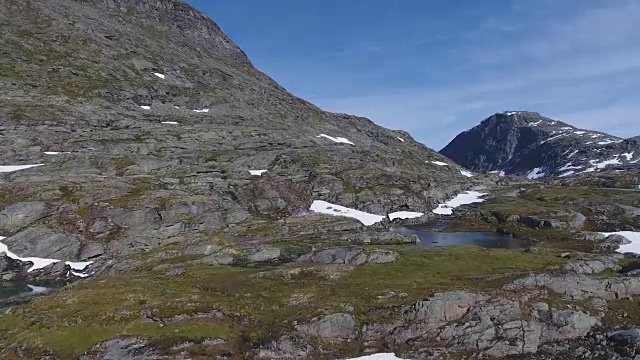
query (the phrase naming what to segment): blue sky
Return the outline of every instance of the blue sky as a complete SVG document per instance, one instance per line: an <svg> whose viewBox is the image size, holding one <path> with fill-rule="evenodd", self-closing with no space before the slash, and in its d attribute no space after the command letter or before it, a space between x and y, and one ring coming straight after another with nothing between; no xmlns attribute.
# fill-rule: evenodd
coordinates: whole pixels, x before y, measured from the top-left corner
<svg viewBox="0 0 640 360"><path fill-rule="evenodd" d="M531 110L586 128L599 130L625 137L640 135L640 0L366 0L186 0L210 17L244 50L255 65L293 93L327 110L365 116L388 128L407 130L418 140L435 149L441 148L458 133L475 125L491 114L505 110Z"/></svg>

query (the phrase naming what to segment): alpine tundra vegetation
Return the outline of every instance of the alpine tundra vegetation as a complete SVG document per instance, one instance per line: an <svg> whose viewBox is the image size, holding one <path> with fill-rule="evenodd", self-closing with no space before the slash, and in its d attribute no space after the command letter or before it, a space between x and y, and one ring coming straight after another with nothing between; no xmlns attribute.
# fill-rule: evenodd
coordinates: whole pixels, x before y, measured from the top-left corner
<svg viewBox="0 0 640 360"><path fill-rule="evenodd" d="M207 16L180 0L0 0L0 357L4 359L435 359L505 358L510 359L637 359L640 354L640 163L639 142L579 128L531 112L511 111L496 114L460 135L438 154L403 131L384 128L363 117L327 112L295 96L253 66L247 57Z"/></svg>

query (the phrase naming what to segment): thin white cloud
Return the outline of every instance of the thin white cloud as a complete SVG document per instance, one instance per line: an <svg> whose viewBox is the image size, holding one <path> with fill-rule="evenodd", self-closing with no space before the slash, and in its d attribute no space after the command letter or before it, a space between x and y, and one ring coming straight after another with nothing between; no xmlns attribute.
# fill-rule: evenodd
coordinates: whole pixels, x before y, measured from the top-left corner
<svg viewBox="0 0 640 360"><path fill-rule="evenodd" d="M640 135L640 105L636 105L640 92L634 84L640 79L640 35L640 0L622 0L607 2L597 2L595 6L580 9L570 17L565 14L521 24L521 29L506 22L503 29L490 19L479 26L508 32L509 40L467 44L458 58L480 75L473 79L459 81L445 87L426 84L420 89L391 88L377 93L362 93L349 98L313 100L321 106L331 110L367 116L388 127L405 129L412 132L416 138L435 148L443 146L458 132L476 124L484 117L502 110L526 110L539 111L548 116L556 116L577 126L610 132L620 136ZM514 12L532 11L533 6L546 6L544 14L551 14L555 3L550 1L534 2L514 1Z"/></svg>

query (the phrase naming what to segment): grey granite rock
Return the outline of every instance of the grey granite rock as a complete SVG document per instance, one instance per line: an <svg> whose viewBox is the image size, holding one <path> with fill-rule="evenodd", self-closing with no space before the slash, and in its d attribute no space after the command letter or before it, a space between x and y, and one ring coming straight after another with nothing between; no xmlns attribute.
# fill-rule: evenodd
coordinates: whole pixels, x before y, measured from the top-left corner
<svg viewBox="0 0 640 360"><path fill-rule="evenodd" d="M33 227L20 232L13 236L3 240L3 243L8 246L11 251L22 257L36 257L71 261L78 260L81 246L81 239L75 236L65 234L43 227Z"/></svg>
<svg viewBox="0 0 640 360"><path fill-rule="evenodd" d="M278 259L281 253L280 249L265 246L257 249L256 248L255 252L250 253L247 257L250 262L259 262L272 261Z"/></svg>
<svg viewBox="0 0 640 360"><path fill-rule="evenodd" d="M79 360L153 360L168 359L168 357L159 355L158 351L150 347L146 341L141 339L130 337L121 337L109 340L96 345L91 351L79 357Z"/></svg>
<svg viewBox="0 0 640 360"><path fill-rule="evenodd" d="M369 256L367 262L375 264L382 264L394 262L396 261L399 255L395 252L388 250L373 250Z"/></svg>
<svg viewBox="0 0 640 360"><path fill-rule="evenodd" d="M47 213L46 205L44 202L36 201L31 202L21 202L10 205L0 212L0 231L5 232L13 232L34 222L44 217Z"/></svg>
<svg viewBox="0 0 640 360"><path fill-rule="evenodd" d="M355 320L351 314L337 313L314 319L307 323L297 326L296 329L301 333L305 335L330 339L348 339L353 338L356 334L356 325Z"/></svg>

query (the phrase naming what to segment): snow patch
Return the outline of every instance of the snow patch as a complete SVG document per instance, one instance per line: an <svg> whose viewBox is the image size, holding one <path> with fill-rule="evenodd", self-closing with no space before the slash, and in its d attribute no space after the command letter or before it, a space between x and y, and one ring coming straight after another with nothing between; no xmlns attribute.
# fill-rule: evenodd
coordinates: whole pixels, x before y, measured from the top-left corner
<svg viewBox="0 0 640 360"><path fill-rule="evenodd" d="M504 115L510 116L519 114L519 112L503 112Z"/></svg>
<svg viewBox="0 0 640 360"><path fill-rule="evenodd" d="M193 112L200 113L208 113L209 111L209 109L208 108L204 108L204 109L199 110L195 109L197 110L192 110Z"/></svg>
<svg viewBox="0 0 640 360"><path fill-rule="evenodd" d="M574 134L581 135L586 133L586 131L574 131Z"/></svg>
<svg viewBox="0 0 640 360"><path fill-rule="evenodd" d="M609 236L614 234L623 236L632 242L626 245L622 245L616 251L620 253L631 253L640 254L640 232L624 231L617 232L601 232L602 235Z"/></svg>
<svg viewBox="0 0 640 360"><path fill-rule="evenodd" d="M388 216L390 220L399 219L409 219L416 218L420 217L424 215L424 213L416 212L398 211L400 212L396 212L388 214Z"/></svg>
<svg viewBox="0 0 640 360"><path fill-rule="evenodd" d="M469 204L474 203L483 202L486 200L481 198L483 196L488 194L474 191L467 191L457 195L455 198L450 200L443 204L441 204L435 209L432 212L436 214L445 215L452 215L453 211L452 210L460 206Z"/></svg>
<svg viewBox="0 0 640 360"><path fill-rule="evenodd" d="M473 177L474 175L470 172L469 171L460 169L460 173L465 176L468 177Z"/></svg>
<svg viewBox="0 0 640 360"><path fill-rule="evenodd" d="M88 274L78 273L80 272L71 271L71 274L78 277L83 278L85 278L89 276Z"/></svg>
<svg viewBox="0 0 640 360"><path fill-rule="evenodd" d="M598 142L596 143L599 145L605 145L613 143L618 143L622 141L623 140L619 140L607 139L606 140Z"/></svg>
<svg viewBox="0 0 640 360"><path fill-rule="evenodd" d="M571 170L572 171L568 171L559 175L559 177L565 177L575 174L575 171Z"/></svg>
<svg viewBox="0 0 640 360"><path fill-rule="evenodd" d="M71 268L72 269L78 271L84 271L87 267L93 263L93 261L81 262L72 262L66 261L65 264L70 266Z"/></svg>
<svg viewBox="0 0 640 360"><path fill-rule="evenodd" d="M343 143L352 145L356 145L347 139L342 137L334 137L324 134L319 134L321 135L315 136L319 138L322 137L326 138L334 142L339 143Z"/></svg>
<svg viewBox="0 0 640 360"><path fill-rule="evenodd" d="M164 121L160 123L163 124L170 124L175 125L179 124L178 122L170 121Z"/></svg>
<svg viewBox="0 0 640 360"><path fill-rule="evenodd" d="M0 253L5 252L9 258L20 261L25 262L32 262L34 265L26 271L30 272L41 269L52 264L59 262L61 260L55 259L48 259L33 257L21 257L10 251L6 245L1 242L0 243ZM81 271L85 270L87 266L91 265L93 261L87 262L65 262L65 264L69 265L72 269L77 271ZM0 241L4 240L5 237L0 236Z"/></svg>
<svg viewBox="0 0 640 360"><path fill-rule="evenodd" d="M396 356L395 354L391 353L377 353L379 354L374 354L356 358L344 359L345 360L410 360L408 359L402 359Z"/></svg>
<svg viewBox="0 0 640 360"><path fill-rule="evenodd" d="M633 152L627 153L623 153L622 156L626 157L627 161L630 161L632 159L635 152L631 151Z"/></svg>
<svg viewBox="0 0 640 360"><path fill-rule="evenodd" d="M4 173L22 170L45 165L43 164L35 164L33 165L0 165L0 173Z"/></svg>
<svg viewBox="0 0 640 360"><path fill-rule="evenodd" d="M140 105L140 109L141 108L145 110L150 110L151 108L151 106L144 105Z"/></svg>
<svg viewBox="0 0 640 360"><path fill-rule="evenodd" d="M439 166L448 166L448 164L444 162L436 161L431 161L431 163L432 163Z"/></svg>
<svg viewBox="0 0 640 360"><path fill-rule="evenodd" d="M50 291L50 289L45 287L35 286L31 285L27 285L28 288L35 294L41 294Z"/></svg>
<svg viewBox="0 0 640 360"><path fill-rule="evenodd" d="M381 221L386 217L368 213L323 201L319 200L314 200L309 209L314 212L328 215L348 217L356 219L363 223L365 226L369 226Z"/></svg>
<svg viewBox="0 0 640 360"><path fill-rule="evenodd" d="M527 178L532 179L537 179L545 176L546 175L542 170L542 168L534 168L534 169L530 171L527 175Z"/></svg>
<svg viewBox="0 0 640 360"><path fill-rule="evenodd" d="M559 129L564 130L571 130L574 128L570 127L562 127Z"/></svg>
<svg viewBox="0 0 640 360"><path fill-rule="evenodd" d="M65 154L69 154L72 152L57 152L49 151L45 151L44 154L47 155L52 155Z"/></svg>
<svg viewBox="0 0 640 360"><path fill-rule="evenodd" d="M575 155L580 151L578 150L576 150L572 152L568 157L569 158L573 157Z"/></svg>
<svg viewBox="0 0 640 360"><path fill-rule="evenodd" d="M266 170L249 170L250 174L256 176L260 176L264 173L268 171Z"/></svg>
<svg viewBox="0 0 640 360"><path fill-rule="evenodd" d="M533 127L534 126L540 125L539 124L543 121L541 120L538 121L534 123L528 123L528 125Z"/></svg>
<svg viewBox="0 0 640 360"><path fill-rule="evenodd" d="M540 142L540 146L541 145L545 143L556 139L564 136L568 134L562 133L562 134L555 136Z"/></svg>
<svg viewBox="0 0 640 360"><path fill-rule="evenodd" d="M583 167L581 166L574 166L573 167L572 162L570 162L566 164L562 167L557 169L559 170L557 171L563 171L575 169L580 169Z"/></svg>
<svg viewBox="0 0 640 360"><path fill-rule="evenodd" d="M619 160L617 156L612 159L599 162L597 161L599 160L590 160L590 164L597 168L598 169L602 169L609 165L620 165L622 164L620 160Z"/></svg>
<svg viewBox="0 0 640 360"><path fill-rule="evenodd" d="M506 173L505 172L504 170L496 170L494 171L490 171L489 174L495 174L501 177L504 177Z"/></svg>
<svg viewBox="0 0 640 360"><path fill-rule="evenodd" d="M161 73L154 72L154 75L158 77L158 78L165 79L165 75Z"/></svg>
<svg viewBox="0 0 640 360"><path fill-rule="evenodd" d="M404 142L406 141L402 138L398 137L396 138L402 142Z"/></svg>

